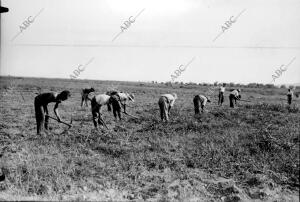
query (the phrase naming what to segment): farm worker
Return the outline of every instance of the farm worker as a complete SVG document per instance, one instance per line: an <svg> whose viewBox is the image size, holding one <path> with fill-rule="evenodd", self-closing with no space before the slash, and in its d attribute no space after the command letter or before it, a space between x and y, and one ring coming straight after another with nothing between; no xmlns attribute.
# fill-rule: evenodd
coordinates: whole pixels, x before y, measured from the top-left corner
<svg viewBox="0 0 300 202"><path fill-rule="evenodd" d="M40 135L40 132L44 129L48 130L48 119L49 121L47 105L52 102L56 103L55 104L54 109L54 114L56 115L58 122L59 120L60 123L61 119L57 110L59 104L63 101L67 100L70 96L71 95L69 91L65 90L60 93L59 94L50 92L51 93L43 93L36 96L34 100L34 104L35 112L37 127L37 134Z"/></svg>
<svg viewBox="0 0 300 202"><path fill-rule="evenodd" d="M290 106L292 102L293 92L291 89L288 89L287 97L287 101Z"/></svg>
<svg viewBox="0 0 300 202"><path fill-rule="evenodd" d="M170 111L171 109L174 105L175 101L177 98L177 94L173 93L174 94L164 94L160 96L158 103L160 110L161 120L164 121L164 120L168 121L169 119Z"/></svg>
<svg viewBox="0 0 300 202"><path fill-rule="evenodd" d="M119 116L120 121L121 119L121 109L123 106L123 112L126 113L126 105L127 105L129 101L134 102L134 94L124 93L125 92L120 92L114 91L116 92L111 93L110 101L111 105L112 103L113 113L116 120Z"/></svg>
<svg viewBox="0 0 300 202"><path fill-rule="evenodd" d="M109 91L107 91L106 94L107 95L111 96L116 94L119 93L123 93L121 91L111 90Z"/></svg>
<svg viewBox="0 0 300 202"><path fill-rule="evenodd" d="M193 100L194 106L195 114L199 114L201 112L199 111L201 105L202 113L203 113L205 105L208 103L206 102L211 102L209 98L203 95L196 95Z"/></svg>
<svg viewBox="0 0 300 202"><path fill-rule="evenodd" d="M87 102L89 98L88 97L89 94L93 92L95 92L94 88L88 88L90 89L84 88L86 89L82 89L81 96L81 107L83 107L83 103L85 103L85 106L88 106L88 102Z"/></svg>
<svg viewBox="0 0 300 202"><path fill-rule="evenodd" d="M242 91L240 89L236 89L232 91L231 92L229 96L230 106L230 107L234 108L234 104L238 104L237 103L236 101L240 99L241 99L241 95L238 94Z"/></svg>
<svg viewBox="0 0 300 202"><path fill-rule="evenodd" d="M119 94L117 93L122 93L122 92L115 90L109 90L111 91L107 91L106 94L107 95L111 96L114 95ZM111 108L112 100L107 104L108 110L109 111L111 111Z"/></svg>
<svg viewBox="0 0 300 202"><path fill-rule="evenodd" d="M224 103L224 98L225 88L226 84L224 83L223 82L223 86L220 86L219 91L218 101L218 105L222 105L223 101Z"/></svg>
<svg viewBox="0 0 300 202"><path fill-rule="evenodd" d="M97 129L97 123L98 121L99 125L104 125L104 122L101 116L101 108L103 105L107 105L109 106L110 102L110 96L105 94L101 94L94 96L91 100L91 109L92 113L93 123L96 129ZM110 111L110 106L109 108L108 106L108 111Z"/></svg>

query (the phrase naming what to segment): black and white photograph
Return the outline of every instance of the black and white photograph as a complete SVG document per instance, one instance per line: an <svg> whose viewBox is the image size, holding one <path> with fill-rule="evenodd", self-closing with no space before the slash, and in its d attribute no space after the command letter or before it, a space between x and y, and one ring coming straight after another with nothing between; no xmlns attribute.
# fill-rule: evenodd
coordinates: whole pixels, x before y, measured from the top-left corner
<svg viewBox="0 0 300 202"><path fill-rule="evenodd" d="M300 0L21 0L0 0L0 201L141 201L228 202L299 202L300 178Z"/></svg>

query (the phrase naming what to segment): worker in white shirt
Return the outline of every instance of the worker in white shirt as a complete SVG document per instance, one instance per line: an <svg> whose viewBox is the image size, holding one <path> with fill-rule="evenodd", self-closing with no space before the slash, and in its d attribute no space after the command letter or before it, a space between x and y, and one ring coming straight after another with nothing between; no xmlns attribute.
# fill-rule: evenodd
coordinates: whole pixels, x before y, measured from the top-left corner
<svg viewBox="0 0 300 202"><path fill-rule="evenodd" d="M174 94L164 94L160 96L158 103L160 110L161 120L164 121L164 120L167 121L169 120L170 111L171 109L174 105L175 101L177 98L177 94L173 93Z"/></svg>
<svg viewBox="0 0 300 202"><path fill-rule="evenodd" d="M287 101L289 105L291 105L293 96L293 91L290 89L288 89L287 97Z"/></svg>
<svg viewBox="0 0 300 202"><path fill-rule="evenodd" d="M202 110L201 109L202 114L204 112L204 108L207 103L207 102L211 102L209 98L203 95L196 95L193 100L194 106L195 114L199 114L200 112L200 105Z"/></svg>
<svg viewBox="0 0 300 202"><path fill-rule="evenodd" d="M221 106L224 101L224 97L225 89L226 84L224 83L223 82L223 86L220 86L219 91L218 101L218 105L220 105Z"/></svg>
<svg viewBox="0 0 300 202"><path fill-rule="evenodd" d="M97 123L98 121L99 125L103 125L105 124L101 116L101 107L104 105L108 105L109 107L110 101L110 96L105 94L100 94L95 96L94 96L91 101L91 112L92 110L93 123L96 129L97 129ZM110 107L108 109L110 112Z"/></svg>
<svg viewBox="0 0 300 202"><path fill-rule="evenodd" d="M237 100L241 99L241 95L239 94L241 91L240 89L236 89L232 91L231 92L229 96L230 106L232 108L234 108L234 104L237 104Z"/></svg>
<svg viewBox="0 0 300 202"><path fill-rule="evenodd" d="M114 117L115 117L117 120L118 116L121 121L121 109L123 106L124 113L128 113L126 111L126 105L127 105L129 101L134 102L134 94L125 93L123 92L118 92L117 91L110 93L111 97L110 98L110 102L112 105Z"/></svg>

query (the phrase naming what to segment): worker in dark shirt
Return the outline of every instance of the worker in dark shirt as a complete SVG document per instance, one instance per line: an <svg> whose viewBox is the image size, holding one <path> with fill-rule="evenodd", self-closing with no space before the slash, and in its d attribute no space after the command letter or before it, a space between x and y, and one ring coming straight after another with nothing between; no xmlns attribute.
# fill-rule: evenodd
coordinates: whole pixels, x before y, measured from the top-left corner
<svg viewBox="0 0 300 202"><path fill-rule="evenodd" d="M291 105L293 96L293 91L290 89L288 89L287 97L287 101L289 105Z"/></svg>
<svg viewBox="0 0 300 202"><path fill-rule="evenodd" d="M124 92L112 91L105 94L110 95L110 102L112 106L113 112L115 119L119 118L121 120L121 110L123 107L123 112L126 113L126 105L130 102L128 101L134 102L134 95L132 94L126 93Z"/></svg>
<svg viewBox="0 0 300 202"><path fill-rule="evenodd" d="M95 89L93 88L84 88L86 89L82 89L81 96L81 107L83 107L84 102L86 107L87 105L88 107L88 100L92 100L88 97L90 93L95 92Z"/></svg>
<svg viewBox="0 0 300 202"><path fill-rule="evenodd" d="M66 90L58 94L59 93L51 93L53 92L47 93L43 93L36 96L34 102L35 112L37 127L37 134L40 135L40 132L44 129L48 130L48 123L49 117L47 116L48 114L48 107L47 109L48 104L53 102L55 103L54 110L54 114L56 115L58 122L59 120L60 123L61 119L57 110L59 104L63 101L67 100L70 96L70 92Z"/></svg>

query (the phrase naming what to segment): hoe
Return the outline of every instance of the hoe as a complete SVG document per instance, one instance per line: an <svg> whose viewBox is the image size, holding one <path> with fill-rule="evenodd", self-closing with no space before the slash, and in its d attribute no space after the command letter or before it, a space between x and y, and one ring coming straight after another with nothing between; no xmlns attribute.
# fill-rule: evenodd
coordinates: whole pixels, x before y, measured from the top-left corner
<svg viewBox="0 0 300 202"><path fill-rule="evenodd" d="M72 117L70 123L71 124L65 123L67 122L60 121L60 123L62 123L68 126L69 128L67 129L69 129L73 126L71 125L72 123ZM45 115L48 117L59 122L58 119L55 118L48 115Z"/></svg>

